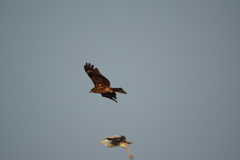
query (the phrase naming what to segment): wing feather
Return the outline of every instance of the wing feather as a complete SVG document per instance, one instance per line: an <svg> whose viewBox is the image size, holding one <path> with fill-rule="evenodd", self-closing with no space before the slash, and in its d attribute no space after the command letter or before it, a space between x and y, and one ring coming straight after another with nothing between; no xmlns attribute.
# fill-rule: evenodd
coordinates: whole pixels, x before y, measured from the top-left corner
<svg viewBox="0 0 240 160"><path fill-rule="evenodd" d="M126 142L126 137L125 136L115 135L113 136L108 136L106 137L109 141L110 140L117 142Z"/></svg>
<svg viewBox="0 0 240 160"><path fill-rule="evenodd" d="M110 83L108 79L103 76L97 68L94 68L94 65L89 64L91 63L86 63L84 67L85 71L91 79L93 82L96 88L97 87L101 87L105 86L110 87Z"/></svg>

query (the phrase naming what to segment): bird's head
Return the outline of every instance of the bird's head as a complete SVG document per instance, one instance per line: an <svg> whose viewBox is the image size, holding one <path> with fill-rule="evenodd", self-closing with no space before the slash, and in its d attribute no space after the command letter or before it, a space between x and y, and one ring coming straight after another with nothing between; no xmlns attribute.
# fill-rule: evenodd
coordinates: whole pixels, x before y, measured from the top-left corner
<svg viewBox="0 0 240 160"><path fill-rule="evenodd" d="M94 88L90 90L89 93L94 93Z"/></svg>

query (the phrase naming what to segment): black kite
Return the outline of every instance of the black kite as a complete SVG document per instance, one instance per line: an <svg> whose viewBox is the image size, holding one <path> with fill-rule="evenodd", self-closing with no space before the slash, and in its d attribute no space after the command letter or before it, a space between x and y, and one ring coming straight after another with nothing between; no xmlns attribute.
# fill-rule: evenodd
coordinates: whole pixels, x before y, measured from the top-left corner
<svg viewBox="0 0 240 160"><path fill-rule="evenodd" d="M126 93L122 88L112 88L111 89L109 80L102 75L97 68L94 68L94 65L89 64L91 63L86 63L84 66L85 71L92 80L94 84L95 87L91 89L91 91L89 92L95 93L99 93L104 97L108 98L116 102L117 102L116 99L117 99L115 91L116 92L127 94Z"/></svg>

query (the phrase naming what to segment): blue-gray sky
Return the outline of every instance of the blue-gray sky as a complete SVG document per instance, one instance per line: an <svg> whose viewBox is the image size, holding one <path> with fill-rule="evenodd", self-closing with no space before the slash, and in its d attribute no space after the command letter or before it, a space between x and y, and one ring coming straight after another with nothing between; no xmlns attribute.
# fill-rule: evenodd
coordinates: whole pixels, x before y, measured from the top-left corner
<svg viewBox="0 0 240 160"><path fill-rule="evenodd" d="M137 160L153 159L166 160L224 160L228 159L235 160L240 159L240 84L239 62L240 58L240 2L235 0L220 1L206 0L199 1L181 0L146 1L136 0L125 0L117 1L107 0L99 1L85 0L59 1L6 0L0 2L0 96L0 160L77 160L110 159L119 160L128 159L126 152L121 148L107 148L103 145L97 145L105 136L118 134L126 136L128 141L133 142L129 147ZM122 87L128 94L118 94L118 103L89 92L94 85L82 68L86 62L92 63L110 80L113 87Z"/></svg>

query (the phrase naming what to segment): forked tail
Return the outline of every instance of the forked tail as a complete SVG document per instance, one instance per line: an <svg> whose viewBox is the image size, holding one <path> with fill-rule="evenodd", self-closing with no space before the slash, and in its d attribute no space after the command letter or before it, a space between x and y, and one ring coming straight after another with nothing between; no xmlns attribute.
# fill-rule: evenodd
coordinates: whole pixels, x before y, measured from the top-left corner
<svg viewBox="0 0 240 160"><path fill-rule="evenodd" d="M122 88L110 88L115 92L117 92L127 94Z"/></svg>

